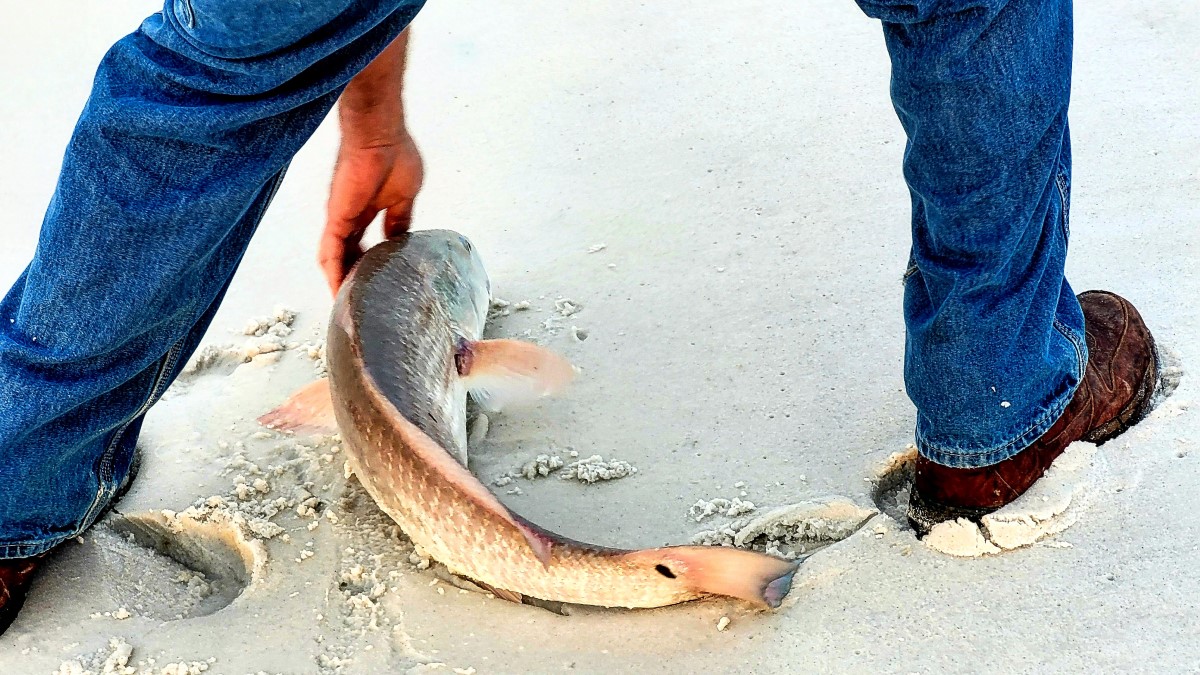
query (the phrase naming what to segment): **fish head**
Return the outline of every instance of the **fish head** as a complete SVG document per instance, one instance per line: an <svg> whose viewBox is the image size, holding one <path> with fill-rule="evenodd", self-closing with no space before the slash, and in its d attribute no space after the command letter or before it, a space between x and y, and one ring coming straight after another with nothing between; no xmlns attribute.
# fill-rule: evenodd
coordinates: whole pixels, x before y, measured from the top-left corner
<svg viewBox="0 0 1200 675"><path fill-rule="evenodd" d="M656 583L669 587L681 598L695 598L713 595L736 598L763 608L778 608L790 590L793 577L799 564L757 552L727 547L711 546L677 546L636 551L626 555L628 561L634 564L642 576L653 578Z"/></svg>
<svg viewBox="0 0 1200 675"><path fill-rule="evenodd" d="M465 236L453 230L418 230L409 234L409 247L417 243L422 249L421 258L429 265L433 265L432 283L445 302L453 323L468 329L471 334L481 331L491 305L491 289L490 280L477 247Z"/></svg>

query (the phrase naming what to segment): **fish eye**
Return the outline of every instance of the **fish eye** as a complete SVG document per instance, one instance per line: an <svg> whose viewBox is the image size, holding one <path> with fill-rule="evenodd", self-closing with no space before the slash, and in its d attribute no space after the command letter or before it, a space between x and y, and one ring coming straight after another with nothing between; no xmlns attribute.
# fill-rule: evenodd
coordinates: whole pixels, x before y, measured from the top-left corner
<svg viewBox="0 0 1200 675"><path fill-rule="evenodd" d="M460 237L461 242L467 252L473 252L473 247L472 243L468 239L464 237Z"/></svg>
<svg viewBox="0 0 1200 675"><path fill-rule="evenodd" d="M655 566L655 570L662 575L667 578L675 580L676 576L670 568L663 564L659 564Z"/></svg>

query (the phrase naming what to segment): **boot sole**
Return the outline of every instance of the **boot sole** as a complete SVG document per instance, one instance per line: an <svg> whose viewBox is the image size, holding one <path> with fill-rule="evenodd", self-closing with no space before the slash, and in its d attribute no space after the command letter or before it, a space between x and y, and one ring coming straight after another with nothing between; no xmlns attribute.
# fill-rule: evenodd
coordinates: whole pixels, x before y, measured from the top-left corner
<svg viewBox="0 0 1200 675"><path fill-rule="evenodd" d="M979 525L983 517L995 511L999 508L965 507L942 504L928 500L914 489L910 494L907 516L907 520L919 539L923 538L929 534L933 527L943 522L952 522L960 519L964 519Z"/></svg>

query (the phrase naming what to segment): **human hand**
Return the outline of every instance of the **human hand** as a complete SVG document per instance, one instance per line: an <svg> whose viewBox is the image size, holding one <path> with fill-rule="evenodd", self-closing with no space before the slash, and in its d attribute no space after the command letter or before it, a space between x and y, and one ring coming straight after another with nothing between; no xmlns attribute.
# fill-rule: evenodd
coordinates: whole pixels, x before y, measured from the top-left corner
<svg viewBox="0 0 1200 675"><path fill-rule="evenodd" d="M384 211L383 232L388 239L407 231L411 223L414 200L422 185L423 165L419 152L406 128L402 92L410 29L406 29L348 84L339 98L339 121L342 137L332 181L325 229L319 246L318 261L335 296L349 271L363 253L360 242L367 228L380 213Z"/></svg>
<svg viewBox="0 0 1200 675"><path fill-rule="evenodd" d="M335 295L350 269L362 254L361 240L367 228L380 212L384 212L383 235L390 239L408 230L411 224L414 201L421 187L423 178L423 163L417 147L407 132L402 129L386 142L357 143L347 135L343 140L335 166L327 210L326 226L320 242L318 260L331 289Z"/></svg>

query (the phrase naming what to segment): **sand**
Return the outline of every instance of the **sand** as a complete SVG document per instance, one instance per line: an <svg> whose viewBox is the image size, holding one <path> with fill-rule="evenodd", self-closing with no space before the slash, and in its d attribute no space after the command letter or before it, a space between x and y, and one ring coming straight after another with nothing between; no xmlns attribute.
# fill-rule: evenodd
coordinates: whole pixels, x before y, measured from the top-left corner
<svg viewBox="0 0 1200 675"><path fill-rule="evenodd" d="M997 554L1032 545L1064 531L1076 523L1094 501L1109 498L1107 454L1092 444L1076 441L1058 457L1042 479L1037 482L1018 499L997 511L982 517L978 523L962 519L940 523L921 541L932 549L954 556L971 557Z"/></svg>
<svg viewBox="0 0 1200 675"><path fill-rule="evenodd" d="M427 160L427 186L417 203L416 226L458 228L482 250L497 295L510 301L490 324L492 335L533 339L566 354L582 371L569 393L534 409L492 416L472 440L471 467L488 482L546 453L570 463L596 456L628 462L638 473L589 485L551 475L494 490L523 517L575 539L629 547L689 542L703 527L733 541L756 518L809 505L778 542L809 529L830 502L868 517L826 521L837 534L804 551L792 594L778 612L758 613L724 600L644 612L581 609L568 616L504 602L445 581L344 473L336 439L264 435L253 419L320 374L328 292L313 260L337 138L327 123L296 159L206 339L212 361L184 378L146 420L144 473L108 524L63 547L37 581L25 612L0 642L0 673L31 674L116 667L158 675L172 664L221 674L610 672L1179 672L1200 663L1200 644L1194 638L1200 470L1191 364L1200 362L1199 282L1189 259L1199 247L1200 76L1193 67L1200 30L1184 0L1079 4L1072 110L1075 161L1070 279L1075 289L1112 288L1133 300L1177 359L1178 388L1143 425L1097 451L1108 469L1070 528L998 554L960 559L918 542L897 510L903 494L881 488L880 466L912 440L913 411L902 390L901 276L907 260L909 199L901 178L902 134L887 97L889 63L877 26L847 1L649 4L622 0L598 5L511 2L504 10L468 0L429 5L418 21L408 90L409 122ZM67 139L104 49L161 4L121 0L101 5L42 3L1 26L0 197L0 286L8 287L30 258ZM755 512L694 521L693 504L734 497L755 504ZM278 306L296 313L286 336L271 335ZM132 523L158 523L128 540Z"/></svg>

